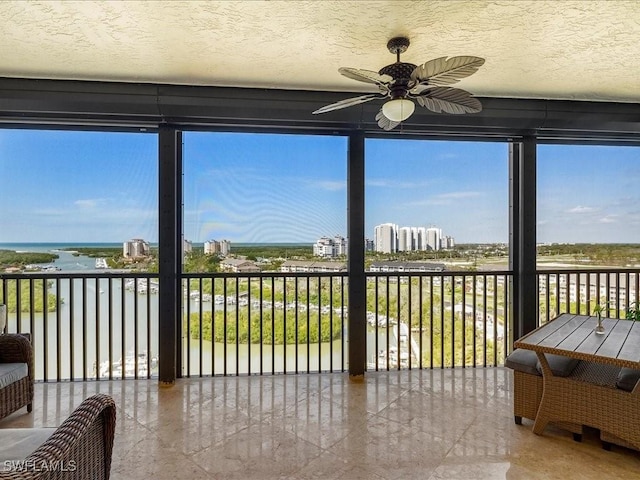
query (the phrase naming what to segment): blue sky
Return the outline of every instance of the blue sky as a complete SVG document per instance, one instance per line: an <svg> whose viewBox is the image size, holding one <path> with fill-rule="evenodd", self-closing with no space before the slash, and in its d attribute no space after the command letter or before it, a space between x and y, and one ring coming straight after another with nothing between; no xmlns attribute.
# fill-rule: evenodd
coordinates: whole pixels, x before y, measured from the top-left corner
<svg viewBox="0 0 640 480"><path fill-rule="evenodd" d="M538 241L549 242L640 243L640 148L633 147L577 146L544 145L538 147Z"/></svg>
<svg viewBox="0 0 640 480"><path fill-rule="evenodd" d="M0 242L119 242L138 237L157 242L157 137L153 134L138 134L21 130L0 130ZM210 239L228 239L234 242L314 242L320 235L346 235L347 222L346 187L347 138L323 136L189 132L184 135L184 230L186 238L198 243ZM508 146L502 143L484 143L371 139L366 141L366 236L372 238L374 225L389 222L404 226L437 226L459 243L508 241ZM640 149L627 147L539 146L538 154L538 242L640 242L640 201L636 186L640 177Z"/></svg>
<svg viewBox="0 0 640 480"><path fill-rule="evenodd" d="M394 223L400 226L424 227L435 226L442 229L444 235L452 236L459 243L508 242L508 146L502 143L482 143L430 141L380 140L366 141L366 206L368 211L366 229L368 235L372 235L374 226L381 223Z"/></svg>
<svg viewBox="0 0 640 480"><path fill-rule="evenodd" d="M260 135L229 133L187 133L184 137L185 212L184 217L184 233L187 238L200 242L210 239L246 242L313 242L321 235L346 235L346 160L347 140L343 137L283 135Z"/></svg>
<svg viewBox="0 0 640 480"><path fill-rule="evenodd" d="M157 239L157 139L156 135L108 133L20 130L0 130L0 242L121 242L135 237Z"/></svg>

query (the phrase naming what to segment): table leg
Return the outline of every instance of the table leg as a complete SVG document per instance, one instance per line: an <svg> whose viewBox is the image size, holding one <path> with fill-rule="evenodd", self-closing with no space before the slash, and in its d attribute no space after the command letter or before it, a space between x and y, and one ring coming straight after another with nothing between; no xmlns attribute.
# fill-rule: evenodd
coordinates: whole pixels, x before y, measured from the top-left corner
<svg viewBox="0 0 640 480"><path fill-rule="evenodd" d="M538 358L542 367L543 373L543 392L533 428L533 432L538 435L541 435L546 427L550 420L547 415L548 408L546 404L548 400L546 393L548 389L549 380L553 377L553 374L544 353L540 352L536 352Z"/></svg>

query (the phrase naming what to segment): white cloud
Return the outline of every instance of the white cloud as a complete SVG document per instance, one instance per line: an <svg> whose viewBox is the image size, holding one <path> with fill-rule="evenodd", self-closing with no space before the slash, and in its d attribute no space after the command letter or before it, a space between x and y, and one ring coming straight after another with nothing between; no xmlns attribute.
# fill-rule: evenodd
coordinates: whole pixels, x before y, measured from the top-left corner
<svg viewBox="0 0 640 480"><path fill-rule="evenodd" d="M574 207L566 211L568 213L576 213L580 214L585 213L591 213L596 211L598 210L592 207L582 206L578 206Z"/></svg>
<svg viewBox="0 0 640 480"><path fill-rule="evenodd" d="M468 198L481 196L482 194L481 192L473 191L461 191L457 192L451 192L438 195L433 198L451 199Z"/></svg>
<svg viewBox="0 0 640 480"><path fill-rule="evenodd" d="M105 199L99 198L97 199L83 199L77 200L73 203L78 207L83 208L94 208L100 205L105 204L107 200Z"/></svg>
<svg viewBox="0 0 640 480"><path fill-rule="evenodd" d="M416 207L417 206L422 206L445 205L449 205L453 202L449 199L443 199L434 198L426 200L417 202L415 202L409 203L408 206Z"/></svg>
<svg viewBox="0 0 640 480"><path fill-rule="evenodd" d="M316 186L324 190L332 191L336 191L345 190L347 185L346 181L321 181L315 182Z"/></svg>
<svg viewBox="0 0 640 480"><path fill-rule="evenodd" d="M598 223L604 223L606 224L611 223L615 223L619 220L617 220L618 215L615 215L611 214L601 218L598 221Z"/></svg>
<svg viewBox="0 0 640 480"><path fill-rule="evenodd" d="M371 187L395 188L399 189L420 188L425 188L433 185L434 181L426 181L416 182L404 181L390 180L382 178L377 179L370 179L366 180L366 186Z"/></svg>
<svg viewBox="0 0 640 480"><path fill-rule="evenodd" d="M419 202L414 203L413 205L417 204L426 205L449 205L453 204L455 200L460 200L470 198L474 198L482 196L484 194L482 192L472 191L460 191L456 192L451 192L435 195L431 197L425 201Z"/></svg>

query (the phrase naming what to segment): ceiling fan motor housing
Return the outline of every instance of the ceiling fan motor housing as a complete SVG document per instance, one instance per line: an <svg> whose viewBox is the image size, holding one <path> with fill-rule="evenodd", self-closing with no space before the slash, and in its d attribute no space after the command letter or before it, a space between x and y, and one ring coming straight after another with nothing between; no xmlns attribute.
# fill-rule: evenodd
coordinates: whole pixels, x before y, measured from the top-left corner
<svg viewBox="0 0 640 480"><path fill-rule="evenodd" d="M394 80L405 79L409 79L411 74L417 66L411 63L397 62L386 66L381 69L378 73L382 75L385 74L392 76Z"/></svg>
<svg viewBox="0 0 640 480"><path fill-rule="evenodd" d="M385 74L390 76L394 79L393 83L389 86L390 95L392 99L406 97L408 92L411 73L415 70L416 65L410 63L396 62L382 68L378 73L382 75Z"/></svg>

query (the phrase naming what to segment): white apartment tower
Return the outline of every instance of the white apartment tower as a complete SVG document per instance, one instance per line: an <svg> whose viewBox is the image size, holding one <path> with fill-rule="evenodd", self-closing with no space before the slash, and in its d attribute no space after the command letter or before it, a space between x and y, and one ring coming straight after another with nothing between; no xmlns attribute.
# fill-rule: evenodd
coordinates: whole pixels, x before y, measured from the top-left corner
<svg viewBox="0 0 640 480"><path fill-rule="evenodd" d="M217 254L224 256L228 255L230 251L230 241L226 240L219 241L213 240L208 241L204 242L204 252L206 255Z"/></svg>
<svg viewBox="0 0 640 480"><path fill-rule="evenodd" d="M424 227L418 227L417 230L416 241L416 245L415 249L423 251L428 250L427 239L426 228Z"/></svg>
<svg viewBox="0 0 640 480"><path fill-rule="evenodd" d="M335 256L346 256L348 252L348 241L344 237L336 235L334 238L334 250Z"/></svg>
<svg viewBox="0 0 640 480"><path fill-rule="evenodd" d="M344 237L336 236L332 239L328 237L321 237L313 246L313 255L326 258L330 258L347 255L347 241Z"/></svg>
<svg viewBox="0 0 640 480"><path fill-rule="evenodd" d="M455 242L453 237L449 236L444 236L442 239L442 248L445 249L451 249L455 247Z"/></svg>
<svg viewBox="0 0 640 480"><path fill-rule="evenodd" d="M375 249L377 252L388 253L395 253L397 250L397 225L390 223L385 223L375 227L374 234Z"/></svg>
<svg viewBox="0 0 640 480"><path fill-rule="evenodd" d="M314 256L327 257L333 257L333 242L330 238L326 237L321 237L313 246L313 252Z"/></svg>
<svg viewBox="0 0 640 480"><path fill-rule="evenodd" d="M383 253L392 253L410 251L425 251L429 250L436 251L454 247L454 239L450 236L443 236L442 229L435 227L426 228L424 227L399 227L395 224L389 223L377 225L374 230L374 250Z"/></svg>
<svg viewBox="0 0 640 480"><path fill-rule="evenodd" d="M219 242L220 244L220 254L225 256L229 254L231 249L231 242L228 240L223 240Z"/></svg>
<svg viewBox="0 0 640 480"><path fill-rule="evenodd" d="M426 229L427 244L428 248L435 251L440 250L441 246L442 230L435 227L431 227Z"/></svg>
<svg viewBox="0 0 640 480"><path fill-rule="evenodd" d="M142 239L133 239L123 243L123 256L126 258L143 258L149 255L150 250L149 243Z"/></svg>
<svg viewBox="0 0 640 480"><path fill-rule="evenodd" d="M219 244L220 243L215 240L204 241L204 254L209 255L219 253Z"/></svg>
<svg viewBox="0 0 640 480"><path fill-rule="evenodd" d="M413 244L414 246L413 237L413 229L410 227L402 227L398 229L398 236L397 241L398 239L397 250L400 251L411 251L414 249Z"/></svg>

